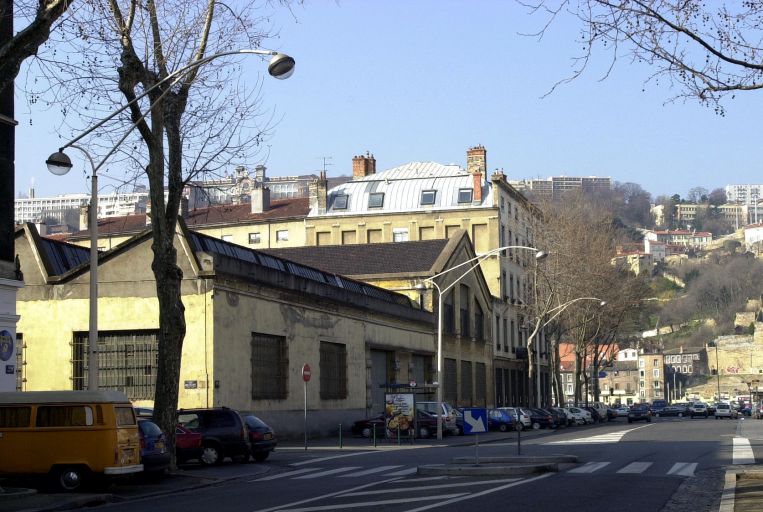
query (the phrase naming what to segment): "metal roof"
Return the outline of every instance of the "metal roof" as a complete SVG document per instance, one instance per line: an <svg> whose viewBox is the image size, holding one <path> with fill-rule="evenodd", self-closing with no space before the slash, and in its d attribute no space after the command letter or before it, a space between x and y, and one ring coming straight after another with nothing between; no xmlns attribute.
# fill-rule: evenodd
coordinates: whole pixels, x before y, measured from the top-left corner
<svg viewBox="0 0 763 512"><path fill-rule="evenodd" d="M0 392L0 404L34 404L57 403L109 403L111 402L129 404L130 403L127 397L123 392L112 390L102 390L86 390L74 391L70 390L50 391Z"/></svg>
<svg viewBox="0 0 763 512"><path fill-rule="evenodd" d="M459 203L459 190L464 189L474 190L473 176L457 165L445 165L434 162L411 162L406 164L361 178L357 178L333 188L328 193L326 215L346 215L362 213L401 212L464 208L468 207L492 205L492 188L490 182L483 177L482 201ZM383 193L383 204L379 207L369 207L369 197L375 193ZM435 191L434 203L421 205L422 191ZM347 196L347 208L337 208L337 196ZM318 216L317 212L311 211L310 216Z"/></svg>

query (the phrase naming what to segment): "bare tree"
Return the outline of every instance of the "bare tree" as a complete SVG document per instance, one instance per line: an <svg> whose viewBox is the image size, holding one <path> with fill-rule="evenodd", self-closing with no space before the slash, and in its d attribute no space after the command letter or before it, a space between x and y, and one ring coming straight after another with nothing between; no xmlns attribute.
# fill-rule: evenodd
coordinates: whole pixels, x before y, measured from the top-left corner
<svg viewBox="0 0 763 512"><path fill-rule="evenodd" d="M647 82L666 79L676 93L670 100L693 98L712 107L721 115L724 111L720 101L727 95L743 91L754 91L763 88L763 58L761 11L762 3L758 0L734 3L730 6L725 2L708 2L700 0L566 0L560 1L538 0L521 2L534 12L544 15L543 28L537 35L542 35L559 15L570 14L581 22L581 36L582 52L577 57L577 63L572 75L558 83L569 82L584 72L595 51L601 48L610 54L610 71L620 57L653 66L653 73L648 77Z"/></svg>
<svg viewBox="0 0 763 512"><path fill-rule="evenodd" d="M92 153L103 155L116 146L121 152L120 162L148 179L150 196L153 263L159 309L159 352L155 396L154 419L174 443L182 348L186 327L181 291L182 277L174 244L180 203L184 187L201 173L224 168L235 158L244 159L253 155L270 123L259 118L258 79L248 81L241 78L243 66L240 62L209 57L241 48L257 48L267 35L250 4L239 4L239 9L213 0L112 0L82 4L55 50L39 56L39 70L52 84L46 92L61 106L68 123L76 130L128 103L129 109L86 141ZM127 141L120 142L128 131Z"/></svg>

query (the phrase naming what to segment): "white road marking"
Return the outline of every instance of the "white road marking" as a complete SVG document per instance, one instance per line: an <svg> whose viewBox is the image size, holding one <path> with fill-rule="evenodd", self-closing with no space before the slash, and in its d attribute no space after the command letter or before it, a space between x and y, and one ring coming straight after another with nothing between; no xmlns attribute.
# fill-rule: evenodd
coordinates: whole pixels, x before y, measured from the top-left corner
<svg viewBox="0 0 763 512"><path fill-rule="evenodd" d="M254 512L270 512L283 509L284 507L295 506L336 496L348 492L356 491L373 486L382 485L399 480L396 478L389 478L391 479L382 480L365 484L349 489L334 492L301 500L293 503L281 505L264 509L255 510Z"/></svg>
<svg viewBox="0 0 763 512"><path fill-rule="evenodd" d="M446 488L495 484L516 482L520 478L513 478L509 479L505 479L468 482L451 483L436 485L402 487L395 487L394 492L399 493L413 491L418 491L442 488ZM347 493L340 495L342 497L368 495L379 494L390 494L390 489L383 489L381 490L363 491Z"/></svg>
<svg viewBox="0 0 763 512"><path fill-rule="evenodd" d="M341 475L340 478L352 478L364 476L371 474L382 472L402 467L402 465L389 465L387 466L381 466L362 471L356 472L346 475Z"/></svg>
<svg viewBox="0 0 763 512"><path fill-rule="evenodd" d="M319 472L314 472L306 475L295 477L295 479L313 479L345 472L360 469L360 467L351 466L349 467L342 467L330 470L323 471Z"/></svg>
<svg viewBox="0 0 763 512"><path fill-rule="evenodd" d="M627 434L634 431L652 425L650 424L622 431L621 431L587 437L568 440L562 440L549 442L544 444L551 445L585 444L597 444L614 443L618 442Z"/></svg>
<svg viewBox="0 0 763 512"><path fill-rule="evenodd" d="M417 467L412 467L414 468L408 468L403 470L390 473L389 473L384 476L391 476L395 477L400 476L404 476L416 473L418 469Z"/></svg>
<svg viewBox="0 0 763 512"><path fill-rule="evenodd" d="M733 440L733 464L755 464L755 457L748 438L736 437Z"/></svg>
<svg viewBox="0 0 763 512"><path fill-rule="evenodd" d="M271 476L250 480L247 482L267 481L294 476L315 471L319 471L323 468L306 468L304 469L296 470L284 473L276 474Z"/></svg>
<svg viewBox="0 0 763 512"><path fill-rule="evenodd" d="M681 462L674 464L667 474L670 475L677 475L689 477L693 477L698 464L696 463L686 463Z"/></svg>
<svg viewBox="0 0 763 512"><path fill-rule="evenodd" d="M431 509L440 507L469 499L483 496L509 488L527 483L531 483L540 479L546 478L552 475L552 473L546 473L539 476L522 480L476 493L463 496L437 503L406 511L409 512L422 512Z"/></svg>
<svg viewBox="0 0 763 512"><path fill-rule="evenodd" d="M299 466L321 462L331 460L362 455L368 455L372 453L383 453L381 452L354 452L350 453L332 456L323 457L299 462L291 463L290 466Z"/></svg>
<svg viewBox="0 0 763 512"><path fill-rule="evenodd" d="M423 501L428 501L440 499L444 499L457 498L462 496L466 493L449 494L434 496L412 497L392 499L388 500L372 502L360 502L344 504L336 504L320 506L289 509L285 508L277 510L284 512L315 512L327 510L332 510L356 508L368 508L378 506Z"/></svg>
<svg viewBox="0 0 763 512"><path fill-rule="evenodd" d="M638 474L642 473L647 469L654 463L651 462L633 462L622 468L616 473L633 474Z"/></svg>
<svg viewBox="0 0 763 512"><path fill-rule="evenodd" d="M590 474L603 468L610 464L610 462L589 462L580 467L569 470L568 473Z"/></svg>

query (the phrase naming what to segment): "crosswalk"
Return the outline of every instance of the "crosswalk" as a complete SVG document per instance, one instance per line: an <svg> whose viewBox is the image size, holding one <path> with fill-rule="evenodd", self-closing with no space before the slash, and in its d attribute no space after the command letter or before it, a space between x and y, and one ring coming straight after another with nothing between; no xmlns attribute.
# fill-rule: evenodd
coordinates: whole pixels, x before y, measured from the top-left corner
<svg viewBox="0 0 763 512"><path fill-rule="evenodd" d="M416 475L418 466L394 465L384 465L370 468L365 468L358 466L345 466L331 469L318 467L302 468L266 476L249 481L252 482L262 482L282 479L301 480L309 480L323 478L357 479L369 476L384 478L396 478ZM608 461L593 461L565 469L559 472L575 475L585 475L611 473L626 475L676 476L690 478L694 476L698 464L687 462L674 462L669 469L664 465L648 461L641 461L631 462L623 466ZM446 479L445 475L428 478L433 480Z"/></svg>
<svg viewBox="0 0 763 512"><path fill-rule="evenodd" d="M571 439L556 441L552 441L544 444L551 445L560 445L583 444L600 444L617 443L627 434L644 427L637 427L631 429L618 431L597 435L580 438Z"/></svg>

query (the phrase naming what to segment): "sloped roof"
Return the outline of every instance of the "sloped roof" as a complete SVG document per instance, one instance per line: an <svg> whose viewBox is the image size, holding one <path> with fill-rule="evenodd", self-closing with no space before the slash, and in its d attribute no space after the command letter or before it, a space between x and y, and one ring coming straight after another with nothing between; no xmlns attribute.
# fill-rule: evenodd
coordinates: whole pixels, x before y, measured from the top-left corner
<svg viewBox="0 0 763 512"><path fill-rule="evenodd" d="M333 188L328 193L326 215L349 215L361 213L381 213L459 208L492 205L492 187L486 176L482 176L482 200L477 202L458 203L459 189L474 189L474 178L470 173L456 165L445 165L434 162L411 162L406 164L361 178L357 178ZM384 193L383 206L368 208L369 196L373 193ZM434 203L429 205L421 205L421 191L436 191ZM336 197L347 196L346 208L337 209ZM319 214L313 210L311 216Z"/></svg>
<svg viewBox="0 0 763 512"><path fill-rule="evenodd" d="M422 273L430 270L448 243L449 239L437 239L435 240L365 244L333 245L260 250L262 252L338 274L351 275L389 274L412 272Z"/></svg>

